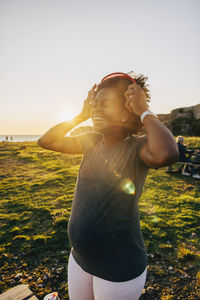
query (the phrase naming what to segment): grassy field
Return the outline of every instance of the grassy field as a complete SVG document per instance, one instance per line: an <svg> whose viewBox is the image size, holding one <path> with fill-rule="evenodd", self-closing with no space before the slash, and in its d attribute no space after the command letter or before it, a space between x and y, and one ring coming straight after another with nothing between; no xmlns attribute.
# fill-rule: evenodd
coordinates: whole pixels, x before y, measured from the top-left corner
<svg viewBox="0 0 200 300"><path fill-rule="evenodd" d="M58 290L61 299L68 299L67 276L67 264L70 248L67 233L67 225L70 213L77 173L81 159L81 155L66 155L45 150L37 146L36 142L28 142L24 143L0 143L0 276L0 293L20 283L27 283L40 300L51 291ZM166 167L158 170L150 170L146 182L140 205L142 230L148 254L148 271L146 285L141 299L199 299L198 289L200 285L199 256L199 223L200 181L184 177L177 173L169 175L165 173ZM200 148L200 138L186 138L192 147Z"/></svg>

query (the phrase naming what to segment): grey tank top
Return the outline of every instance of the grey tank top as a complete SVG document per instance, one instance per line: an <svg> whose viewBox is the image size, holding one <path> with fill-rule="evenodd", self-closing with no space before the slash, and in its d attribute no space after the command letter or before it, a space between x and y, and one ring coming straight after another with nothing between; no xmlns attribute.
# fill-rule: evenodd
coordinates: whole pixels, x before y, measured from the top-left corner
<svg viewBox="0 0 200 300"><path fill-rule="evenodd" d="M148 169L144 162L140 159L139 152L142 145L146 140L146 136L132 136L127 138L121 143L112 147L107 147L104 143L101 134L93 132L79 136L84 152L77 179L71 213L68 225L68 234L71 246L72 255L82 269L91 274L106 280L117 282L125 281L133 279L140 275L145 269L147 264L147 256L141 231L138 204L143 188Z"/></svg>

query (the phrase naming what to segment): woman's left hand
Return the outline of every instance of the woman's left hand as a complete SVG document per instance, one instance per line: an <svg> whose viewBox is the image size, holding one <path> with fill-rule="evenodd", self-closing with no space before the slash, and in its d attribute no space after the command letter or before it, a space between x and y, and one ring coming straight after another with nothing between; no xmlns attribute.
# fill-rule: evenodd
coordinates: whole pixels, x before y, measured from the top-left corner
<svg viewBox="0 0 200 300"><path fill-rule="evenodd" d="M126 100L125 103L125 107L129 110L127 111L132 112L134 113L140 117L142 113L148 109L147 99L144 91L141 86L135 83L129 85L127 90L125 93Z"/></svg>

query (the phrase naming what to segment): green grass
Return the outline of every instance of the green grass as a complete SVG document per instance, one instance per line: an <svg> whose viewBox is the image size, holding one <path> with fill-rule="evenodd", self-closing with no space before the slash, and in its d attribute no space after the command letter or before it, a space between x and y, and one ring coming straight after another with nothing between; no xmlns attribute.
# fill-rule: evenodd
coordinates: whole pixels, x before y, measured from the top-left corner
<svg viewBox="0 0 200 300"><path fill-rule="evenodd" d="M28 142L24 143L0 143L0 289L0 293L20 283L28 283L32 291L36 293L39 299L54 290L58 291L62 299L68 299L67 282L67 264L70 248L67 233L67 225L70 214L76 178L81 159L81 155L66 155L45 150L37 146L36 142ZM200 272L198 271L199 257L198 247L199 243L199 215L200 181L183 177L179 174L165 174L165 168L157 170L150 170L140 202L141 224L148 255L148 272L146 286L141 299L198 299L197 287L200 280ZM200 138L187 137L186 141L193 147L200 148Z"/></svg>

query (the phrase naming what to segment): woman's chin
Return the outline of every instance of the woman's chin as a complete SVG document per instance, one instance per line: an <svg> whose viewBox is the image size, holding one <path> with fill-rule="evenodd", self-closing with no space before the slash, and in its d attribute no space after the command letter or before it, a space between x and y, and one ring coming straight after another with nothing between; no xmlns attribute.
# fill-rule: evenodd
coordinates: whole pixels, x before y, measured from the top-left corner
<svg viewBox="0 0 200 300"><path fill-rule="evenodd" d="M104 133L106 129L106 127L104 123L100 122L94 122L93 125L93 130L96 131L101 132L99 133Z"/></svg>

